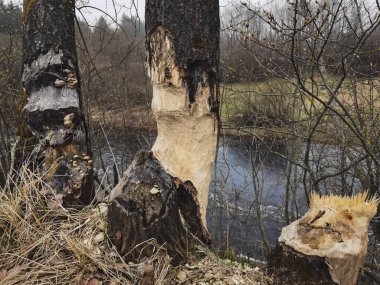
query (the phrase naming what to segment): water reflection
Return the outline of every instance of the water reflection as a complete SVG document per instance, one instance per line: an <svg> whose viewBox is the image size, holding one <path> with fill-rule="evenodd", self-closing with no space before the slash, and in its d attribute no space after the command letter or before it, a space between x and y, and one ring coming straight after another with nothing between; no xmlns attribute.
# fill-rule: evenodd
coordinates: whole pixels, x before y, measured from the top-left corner
<svg viewBox="0 0 380 285"><path fill-rule="evenodd" d="M214 238L214 244L218 247L233 248L237 253L252 257L263 259L265 251L263 240L266 240L269 246L275 246L282 227L285 225L284 206L287 184L286 173L287 161L281 157L289 156L290 147L269 142L262 142L220 137L217 159L213 174L213 181L210 187L210 191L207 221L208 227ZM102 168L107 169L107 178L112 184L115 174L114 164L116 164L121 174L130 163L140 146L136 144L128 144L128 148L125 152L120 145L114 145L112 151L102 150L103 166L98 159L96 165L100 177L105 176ZM307 210L302 182L302 169L295 167L293 171L297 177L294 182L291 190L295 201L289 209L294 219L303 214ZM317 160L320 167L327 171L334 171L331 165L335 164L337 148L320 145L314 145L311 151L317 154ZM304 147L302 143L298 150L300 157L294 158L299 161L304 153ZM322 190L329 186L321 185ZM338 180L334 178L334 183ZM325 156L321 157L324 152Z"/></svg>
<svg viewBox="0 0 380 285"><path fill-rule="evenodd" d="M281 229L284 225L283 206L286 183L284 173L286 164L285 160L273 154L273 149L266 144L262 145L258 143L250 144L249 142L231 138L221 138L218 150L217 163L214 169L214 180L211 185L208 212L208 226L217 244L225 248L232 247L237 253L252 257L263 259L265 253L263 245L263 237L260 231L260 222L269 245L275 245ZM284 152L287 150L277 146L277 152ZM261 222L257 214L261 214Z"/></svg>

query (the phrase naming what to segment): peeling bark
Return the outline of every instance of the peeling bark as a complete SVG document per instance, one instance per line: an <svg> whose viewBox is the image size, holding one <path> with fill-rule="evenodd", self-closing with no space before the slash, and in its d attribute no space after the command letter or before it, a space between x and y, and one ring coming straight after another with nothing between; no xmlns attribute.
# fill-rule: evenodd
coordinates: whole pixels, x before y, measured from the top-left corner
<svg viewBox="0 0 380 285"><path fill-rule="evenodd" d="M166 1L150 0L146 2L146 17L147 51L148 67L153 86L153 94L152 109L157 121L158 136L153 149L154 154L170 174L183 180L190 180L198 191L198 199L201 209L203 223L205 224L209 187L212 177L212 165L215 160L218 129L219 86L218 81L219 49L219 5L217 0L209 1L193 0L189 1L181 0Z"/></svg>
<svg viewBox="0 0 380 285"><path fill-rule="evenodd" d="M272 253L270 258L269 271L272 275L276 284L303 284L307 285L322 284L355 285L365 261L367 250L369 222L376 212L378 201L373 199L368 201L366 192L352 198L329 196L321 197L313 195L310 209L302 219L296 221L283 229L277 247Z"/></svg>
<svg viewBox="0 0 380 285"><path fill-rule="evenodd" d="M87 137L87 131L83 115L79 82L79 72L76 53L74 21L75 11L75 0L25 0L24 5L23 72L23 83L28 100L23 110L25 122L38 142L33 152L38 162L42 162L42 167L45 174L45 179L56 194L61 195L64 203L69 205L88 204L94 196L92 184L93 173Z"/></svg>

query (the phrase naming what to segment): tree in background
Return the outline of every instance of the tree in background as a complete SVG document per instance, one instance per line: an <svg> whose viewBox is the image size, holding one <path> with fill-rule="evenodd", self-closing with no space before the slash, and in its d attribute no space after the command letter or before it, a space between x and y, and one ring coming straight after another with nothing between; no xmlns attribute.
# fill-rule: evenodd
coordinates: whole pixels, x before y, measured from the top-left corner
<svg viewBox="0 0 380 285"><path fill-rule="evenodd" d="M16 6L11 2L5 6L4 1L0 1L0 33L5 33L11 32L15 33L21 31L21 17L20 17L22 12L20 7Z"/></svg>
<svg viewBox="0 0 380 285"><path fill-rule="evenodd" d="M241 1L226 28L232 39L240 42L240 68L226 66L225 71L252 84L244 105L238 106L230 121L241 118L237 125L250 133L258 129L264 130L267 137L277 137L286 142L287 152L283 157L287 160L286 173L288 181L285 197L285 219L288 224L297 210L297 197L303 190L303 197L308 204L311 191L351 195L368 189L371 195L378 195L380 182L379 130L379 74L380 54L376 46L380 29L379 5L377 1L352 1L348 0L306 1L298 0L264 7L256 6L247 1ZM380 238L379 212L373 223L375 233ZM247 53L250 59L247 63Z"/></svg>
<svg viewBox="0 0 380 285"><path fill-rule="evenodd" d="M0 148L0 186L5 184L7 175L13 167L11 156L12 143L16 140L15 135L15 127L19 119L19 112L13 111L18 108L18 99L17 95L21 88L21 59L22 25L21 20L22 12L20 6L15 6L11 3L6 5L0 0L0 139L1 143Z"/></svg>

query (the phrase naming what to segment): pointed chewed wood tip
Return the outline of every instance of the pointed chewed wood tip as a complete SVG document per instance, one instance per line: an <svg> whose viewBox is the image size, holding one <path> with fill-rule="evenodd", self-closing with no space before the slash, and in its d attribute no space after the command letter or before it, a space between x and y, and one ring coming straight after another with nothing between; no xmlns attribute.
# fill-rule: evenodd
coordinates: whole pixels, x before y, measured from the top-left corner
<svg viewBox="0 0 380 285"><path fill-rule="evenodd" d="M310 209L319 209L328 208L337 211L341 211L348 210L346 211L354 212L361 216L372 218L376 214L380 199L375 196L370 197L368 191L365 191L352 196L326 195L321 195L315 192L311 193L310 205Z"/></svg>
<svg viewBox="0 0 380 285"><path fill-rule="evenodd" d="M379 199L370 195L368 191L364 191L351 196L323 195L311 193L310 208L302 218L283 228L278 245L271 255L269 269L274 279L278 280L278 284L324 284L355 285L365 263L368 244L368 232L370 221L376 213L379 203Z"/></svg>

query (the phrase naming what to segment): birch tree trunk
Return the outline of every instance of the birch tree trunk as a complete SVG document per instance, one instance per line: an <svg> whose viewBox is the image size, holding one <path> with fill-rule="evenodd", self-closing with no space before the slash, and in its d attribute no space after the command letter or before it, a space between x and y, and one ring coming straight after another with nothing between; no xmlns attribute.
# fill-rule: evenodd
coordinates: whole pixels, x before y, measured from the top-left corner
<svg viewBox="0 0 380 285"><path fill-rule="evenodd" d="M133 259L152 254L154 249L143 242L153 238L161 245L165 245L175 264L185 261L188 250L191 246L192 234L207 244L211 240L206 228L206 210L208 199L209 186L212 176L212 167L216 153L218 126L219 85L218 80L219 50L219 0L173 0L169 1L149 0L146 3L146 46L148 71L153 85L153 94L152 109L157 122L158 136L152 150L139 152L119 183L111 193L111 204L108 211L109 235L119 251L124 256L129 256Z"/></svg>
<svg viewBox="0 0 380 285"><path fill-rule="evenodd" d="M87 132L82 109L76 48L74 20L75 14L75 0L24 0L23 20L24 24L23 51L23 82L27 100L24 110L25 123L38 141L37 145L33 151L33 156L42 166L45 181L49 184L55 193L68 205L87 204L92 200L94 194L92 184L92 164L87 136Z"/></svg>

